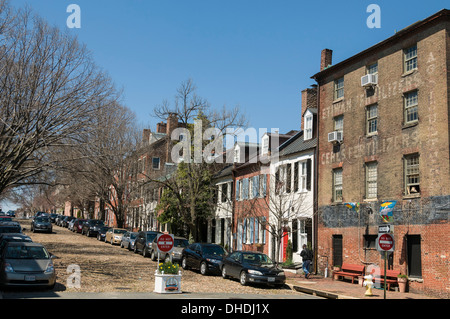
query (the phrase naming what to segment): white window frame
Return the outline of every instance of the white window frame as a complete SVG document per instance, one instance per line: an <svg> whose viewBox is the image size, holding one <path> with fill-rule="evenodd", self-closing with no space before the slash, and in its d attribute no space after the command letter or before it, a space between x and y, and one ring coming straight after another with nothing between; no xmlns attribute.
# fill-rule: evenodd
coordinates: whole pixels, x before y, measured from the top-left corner
<svg viewBox="0 0 450 319"><path fill-rule="evenodd" d="M313 131L313 115L310 113L305 116L305 133L304 140L308 140L312 139Z"/></svg>
<svg viewBox="0 0 450 319"><path fill-rule="evenodd" d="M414 45L404 50L404 55L403 53L404 59L404 71L405 73L410 72L418 68L417 63L417 44Z"/></svg>
<svg viewBox="0 0 450 319"><path fill-rule="evenodd" d="M377 192L377 181L378 163L376 162L368 162L370 163L366 163L366 198L369 199L376 199L378 195Z"/></svg>
<svg viewBox="0 0 450 319"><path fill-rule="evenodd" d="M334 82L334 100L338 100L342 98L344 98L344 77L343 77L336 79Z"/></svg>

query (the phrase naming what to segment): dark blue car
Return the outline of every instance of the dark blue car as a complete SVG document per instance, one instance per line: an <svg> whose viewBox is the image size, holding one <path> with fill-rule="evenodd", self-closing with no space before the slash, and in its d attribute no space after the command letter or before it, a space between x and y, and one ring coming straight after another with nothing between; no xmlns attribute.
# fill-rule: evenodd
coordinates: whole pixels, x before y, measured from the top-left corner
<svg viewBox="0 0 450 319"><path fill-rule="evenodd" d="M186 270L190 268L199 269L202 275L206 275L209 273L215 273L220 274L220 265L226 252L222 246L216 244L200 243L194 243L183 249L181 258L182 262L182 268Z"/></svg>

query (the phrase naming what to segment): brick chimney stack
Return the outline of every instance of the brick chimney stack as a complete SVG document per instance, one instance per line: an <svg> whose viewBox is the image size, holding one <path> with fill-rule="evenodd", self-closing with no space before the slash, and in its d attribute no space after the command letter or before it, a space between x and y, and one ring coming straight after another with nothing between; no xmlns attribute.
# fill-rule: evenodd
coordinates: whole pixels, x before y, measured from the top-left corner
<svg viewBox="0 0 450 319"><path fill-rule="evenodd" d="M144 144L148 144L149 142L150 135L151 131L150 129L143 129L143 132L142 141Z"/></svg>
<svg viewBox="0 0 450 319"><path fill-rule="evenodd" d="M323 49L321 53L321 60L320 71L322 71L332 64L332 53L333 51L329 49Z"/></svg>

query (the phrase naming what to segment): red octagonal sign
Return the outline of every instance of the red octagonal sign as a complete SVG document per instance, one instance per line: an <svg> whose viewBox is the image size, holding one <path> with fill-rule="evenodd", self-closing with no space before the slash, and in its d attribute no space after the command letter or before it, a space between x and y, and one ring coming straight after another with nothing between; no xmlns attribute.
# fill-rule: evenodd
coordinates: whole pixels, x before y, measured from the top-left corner
<svg viewBox="0 0 450 319"><path fill-rule="evenodd" d="M174 244L174 240L172 235L166 234L162 234L158 236L157 241L157 246L160 252L164 252L165 253L170 252L173 248Z"/></svg>
<svg viewBox="0 0 450 319"><path fill-rule="evenodd" d="M394 244L394 240L392 236L389 234L382 234L379 238L378 244L379 244L380 249L384 251L388 251L392 249Z"/></svg>

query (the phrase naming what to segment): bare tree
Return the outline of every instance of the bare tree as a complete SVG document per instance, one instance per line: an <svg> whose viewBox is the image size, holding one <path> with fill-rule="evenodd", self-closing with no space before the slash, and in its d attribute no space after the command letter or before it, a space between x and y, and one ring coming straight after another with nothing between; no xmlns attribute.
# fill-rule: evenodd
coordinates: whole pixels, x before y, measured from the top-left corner
<svg viewBox="0 0 450 319"><path fill-rule="evenodd" d="M182 148L175 147L172 151L172 158L178 165L177 171L166 178L149 181L158 183L165 191L162 199L158 208L166 213L171 212L176 214L179 219L189 228L191 238L198 241L201 236L199 224L207 218L213 211L216 203L213 199L215 188L213 181L213 175L223 167L223 159L224 149L223 142L226 134L233 134L241 128L246 125L245 118L237 107L229 111L225 106L220 110L213 110L207 101L196 94L196 88L191 79L181 83L172 106L166 100L154 110L155 116L165 120L169 115L176 116L185 128L184 132L187 136L178 144ZM178 131L167 137L170 141L178 139ZM178 153L181 148L183 155L183 161L178 163ZM162 215L159 220L164 220L166 216ZM168 205L175 209L169 210ZM171 219L177 216L170 216Z"/></svg>
<svg viewBox="0 0 450 319"><path fill-rule="evenodd" d="M12 10L6 2L2 1L0 5L0 165L0 193L9 188L32 184L54 184L54 180L42 179L41 174L58 168L62 160L53 156L55 148L61 147L76 146L83 142L85 134L91 133L92 122L98 109L108 100L118 95L109 77L96 67L88 50L74 38L49 25L39 17L28 10Z"/></svg>

